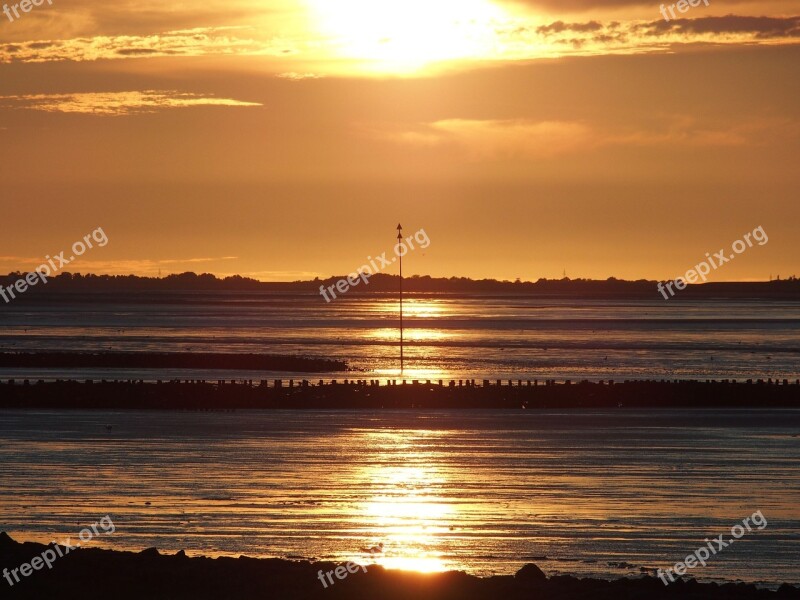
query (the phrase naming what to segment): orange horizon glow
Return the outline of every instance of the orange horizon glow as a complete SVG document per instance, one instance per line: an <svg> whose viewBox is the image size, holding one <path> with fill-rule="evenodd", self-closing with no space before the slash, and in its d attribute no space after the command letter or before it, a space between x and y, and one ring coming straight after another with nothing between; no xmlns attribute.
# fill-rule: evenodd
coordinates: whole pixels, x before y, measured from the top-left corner
<svg viewBox="0 0 800 600"><path fill-rule="evenodd" d="M711 281L761 281L798 274L800 112L796 65L800 56L796 4L788 0L747 1L695 7L670 24L649 1L612 0L591 8L584 0L411 0L401 5L387 0L278 0L267 4L250 0L167 7L155 0L122 0L113 4L78 0L38 8L0 27L0 165L7 230L0 242L0 272L30 269L64 249L93 227L103 226L111 243L72 262L69 272L154 276L188 272L240 275L263 281L293 281L344 275L393 246L394 225L400 220L410 233L424 227L432 243L404 258L405 274L501 279L669 279L757 227L769 231L770 245L751 250L713 274Z"/></svg>

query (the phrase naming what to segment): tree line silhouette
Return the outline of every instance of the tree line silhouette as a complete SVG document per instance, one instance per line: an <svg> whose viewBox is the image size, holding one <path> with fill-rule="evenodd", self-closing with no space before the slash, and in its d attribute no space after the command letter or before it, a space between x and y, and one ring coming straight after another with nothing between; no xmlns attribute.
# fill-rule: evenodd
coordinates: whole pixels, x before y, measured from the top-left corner
<svg viewBox="0 0 800 600"><path fill-rule="evenodd" d="M64 272L48 279L48 285L30 289L26 295L41 295L47 292L115 292L202 291L277 292L318 294L319 287L333 284L346 275L287 282L264 282L237 275L220 278L212 274L188 272L160 277L146 277L134 275L101 275ZM557 279L541 278L535 281L484 279L474 279L463 277L433 277L426 275L414 275L404 278L404 291L420 293L462 293L634 297L656 297L657 281L642 279L631 281L612 277L602 280L561 278ZM682 292L682 297L711 296L800 298L800 283L795 275L784 279L759 282L714 282L692 285ZM369 277L369 284L353 290L353 294L392 293L399 289L399 276L379 273ZM12 285L18 279L25 276L26 272L13 272L0 277L0 285Z"/></svg>

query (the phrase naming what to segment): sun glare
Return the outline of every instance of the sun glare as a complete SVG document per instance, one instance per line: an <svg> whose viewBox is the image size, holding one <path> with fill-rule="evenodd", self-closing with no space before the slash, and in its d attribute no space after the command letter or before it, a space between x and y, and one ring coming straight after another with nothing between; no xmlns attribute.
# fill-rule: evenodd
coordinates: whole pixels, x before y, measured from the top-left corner
<svg viewBox="0 0 800 600"><path fill-rule="evenodd" d="M372 539L381 541L380 551L368 558L386 568L424 572L433 572L462 567L443 558L442 537L449 533L449 527L457 515L457 508L442 494L447 485L446 476L430 464L433 457L430 450L418 451L420 442L443 437L447 432L415 430L407 431L369 433L364 441L365 451L373 452L371 465L362 470L359 478L369 483L373 493L360 507L368 529L372 531ZM397 464L399 455L403 457L403 464ZM365 557L353 557L362 561ZM384 465L376 469L375 464Z"/></svg>
<svg viewBox="0 0 800 600"><path fill-rule="evenodd" d="M363 62L363 69L379 72L400 74L420 71L432 63L460 59L489 57L496 43L495 27L505 19L503 10L488 0L407 0L401 3L385 0L307 0L321 33L331 40L339 57Z"/></svg>
<svg viewBox="0 0 800 600"><path fill-rule="evenodd" d="M410 318L440 318L445 317L450 313L446 304L441 301L433 300L426 300L411 298L406 298L403 307L405 317ZM390 315L399 315L399 300L388 300L375 308L378 312Z"/></svg>

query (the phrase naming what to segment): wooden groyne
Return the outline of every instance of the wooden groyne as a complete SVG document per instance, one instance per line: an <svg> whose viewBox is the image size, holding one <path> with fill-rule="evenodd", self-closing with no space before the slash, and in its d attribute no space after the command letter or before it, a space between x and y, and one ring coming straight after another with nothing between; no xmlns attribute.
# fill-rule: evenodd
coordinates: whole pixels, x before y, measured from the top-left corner
<svg viewBox="0 0 800 600"><path fill-rule="evenodd" d="M196 409L209 410L250 409L436 409L448 408L481 409L591 408L784 407L800 408L800 380L716 380L604 381L500 380L356 380L347 379L328 381L290 380L233 381L178 380L149 382L141 381L85 381L65 380L49 381L9 380L0 382L0 408L111 409Z"/></svg>

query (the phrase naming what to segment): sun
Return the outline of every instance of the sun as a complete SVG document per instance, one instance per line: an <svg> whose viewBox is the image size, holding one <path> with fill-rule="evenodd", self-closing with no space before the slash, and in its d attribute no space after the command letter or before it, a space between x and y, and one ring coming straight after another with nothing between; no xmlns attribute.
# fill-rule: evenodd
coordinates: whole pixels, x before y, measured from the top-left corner
<svg viewBox="0 0 800 600"><path fill-rule="evenodd" d="M463 59L477 59L490 57L496 45L496 27L506 19L503 10L489 0L407 0L400 2L392 0L307 0L317 28L328 42L335 57L359 61L364 69L380 72L400 74L418 72L433 63Z"/></svg>

